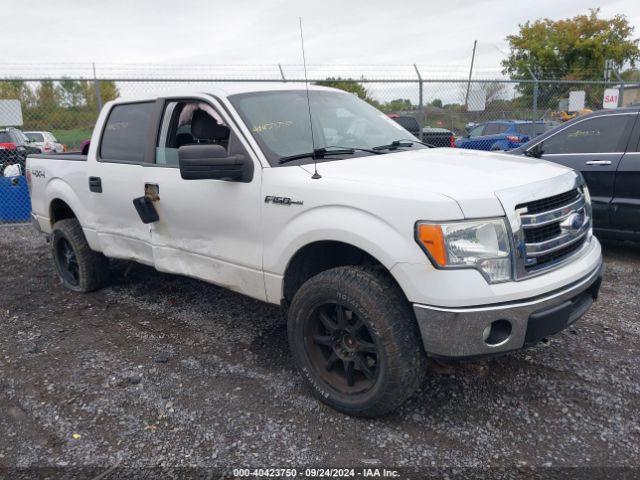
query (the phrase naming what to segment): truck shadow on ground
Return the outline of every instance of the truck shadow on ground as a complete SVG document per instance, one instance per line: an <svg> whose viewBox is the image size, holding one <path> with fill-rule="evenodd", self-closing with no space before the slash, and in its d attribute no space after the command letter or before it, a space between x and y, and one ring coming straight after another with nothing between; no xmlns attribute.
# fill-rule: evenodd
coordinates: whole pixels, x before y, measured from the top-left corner
<svg viewBox="0 0 640 480"><path fill-rule="evenodd" d="M304 388L292 363L289 351L286 322L277 306L266 304L216 286L185 277L157 272L152 268L136 264L129 268L121 263L114 268L114 287L117 292L127 291L126 301L151 306L163 317L184 317L185 312L189 312L189 328L196 332L224 332L224 337L234 339L235 344L225 344L224 348L234 356L234 349L238 352L237 360L247 369L260 371L281 378L285 377L295 383L296 394L312 396ZM533 365L537 357L545 357L547 342L537 347L503 356L461 361L428 359L428 370L424 381L417 394L400 409L386 417L392 421L414 414L436 418L442 410L469 416L469 405L478 402L504 403L518 389L516 383L526 384L523 379L534 374L540 374L541 366ZM215 352L223 340L222 335L211 335L210 351ZM342 415L324 406L320 406L328 415ZM528 393L529 398L536 395L533 387ZM251 356L239 355L248 348Z"/></svg>

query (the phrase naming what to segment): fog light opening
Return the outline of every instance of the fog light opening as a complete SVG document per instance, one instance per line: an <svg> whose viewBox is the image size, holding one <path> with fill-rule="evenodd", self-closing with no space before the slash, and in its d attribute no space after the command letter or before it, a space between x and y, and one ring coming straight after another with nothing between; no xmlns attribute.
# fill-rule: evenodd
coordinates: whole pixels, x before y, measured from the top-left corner
<svg viewBox="0 0 640 480"><path fill-rule="evenodd" d="M498 346L506 342L510 337L512 330L512 324L507 320L501 319L493 322L484 329L483 334L483 339L486 344L490 346Z"/></svg>

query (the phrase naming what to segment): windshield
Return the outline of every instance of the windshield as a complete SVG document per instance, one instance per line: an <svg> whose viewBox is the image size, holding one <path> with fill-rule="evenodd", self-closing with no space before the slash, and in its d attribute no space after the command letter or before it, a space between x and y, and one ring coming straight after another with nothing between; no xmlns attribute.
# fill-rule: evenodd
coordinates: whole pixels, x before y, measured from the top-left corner
<svg viewBox="0 0 640 480"><path fill-rule="evenodd" d="M25 134L31 141L38 142L44 142L44 137L42 133L29 132Z"/></svg>
<svg viewBox="0 0 640 480"><path fill-rule="evenodd" d="M312 117L313 121L315 145L312 145L306 92L302 90L282 91L255 92L230 96L229 99L238 112L265 154L270 163L275 166L280 158L311 152L314 148L338 147L368 149L398 140L418 141L410 133L384 114L352 94L338 91L309 91ZM357 151L347 157L372 155L372 153ZM344 158L340 156L331 156L321 160L328 161ZM309 163L314 159L299 159L295 163ZM405 148L426 148L415 143Z"/></svg>

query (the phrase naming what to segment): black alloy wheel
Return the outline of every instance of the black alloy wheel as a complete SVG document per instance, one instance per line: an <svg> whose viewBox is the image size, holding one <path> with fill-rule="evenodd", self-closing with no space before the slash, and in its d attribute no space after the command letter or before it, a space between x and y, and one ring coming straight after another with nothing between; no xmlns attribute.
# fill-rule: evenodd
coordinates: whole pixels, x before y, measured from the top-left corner
<svg viewBox="0 0 640 480"><path fill-rule="evenodd" d="M79 285L80 277L79 266L76 254L71 244L66 238L61 237L57 239L55 247L56 262L60 275L71 285L75 286Z"/></svg>
<svg viewBox="0 0 640 480"><path fill-rule="evenodd" d="M379 357L379 350L366 324L355 313L344 306L337 303L329 302L321 305L310 314L305 327L305 334L308 354L310 362L320 377L332 387L343 393L358 393L367 391L375 384L378 373Z"/></svg>

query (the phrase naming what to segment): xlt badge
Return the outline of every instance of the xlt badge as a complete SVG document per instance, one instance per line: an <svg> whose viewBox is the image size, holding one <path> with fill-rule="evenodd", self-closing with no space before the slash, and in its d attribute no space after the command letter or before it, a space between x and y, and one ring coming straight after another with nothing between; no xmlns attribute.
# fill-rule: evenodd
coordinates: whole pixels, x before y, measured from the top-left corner
<svg viewBox="0 0 640 480"><path fill-rule="evenodd" d="M266 196L264 201L266 202L264 203L269 203L281 205L302 205L303 201L292 200L292 199L288 197L270 196Z"/></svg>

